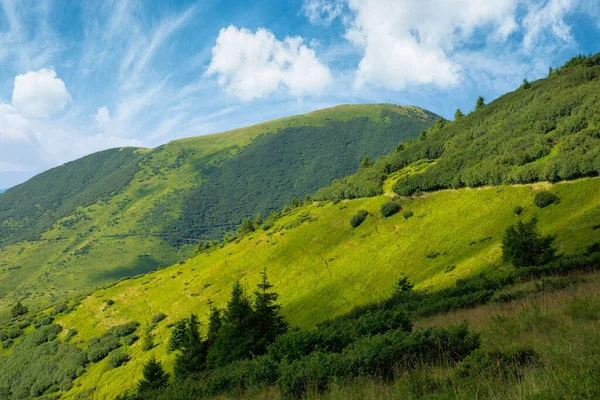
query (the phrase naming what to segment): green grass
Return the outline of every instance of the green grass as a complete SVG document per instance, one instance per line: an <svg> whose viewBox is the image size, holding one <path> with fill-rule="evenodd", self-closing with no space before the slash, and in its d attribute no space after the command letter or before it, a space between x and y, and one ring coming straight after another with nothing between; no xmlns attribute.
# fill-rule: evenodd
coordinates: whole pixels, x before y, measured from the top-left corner
<svg viewBox="0 0 600 400"><path fill-rule="evenodd" d="M164 312L168 317L155 330L157 348L143 353L138 342L131 347L132 360L117 370L108 369L105 361L90 366L65 398L73 398L82 391L93 390L96 398L115 397L140 377L143 364L153 353L171 369L172 357L166 354L165 347L169 334L166 324L195 312L204 320L209 299L221 307L229 295L231 285L239 279L251 290L256 283L261 270L266 267L280 297L284 313L293 326L308 328L322 320L343 314L353 307L390 296L394 282L401 273L406 273L419 289L448 287L458 279L483 271L492 271L510 268L501 262L500 240L505 228L519 220L537 216L542 233L556 235L561 253L573 253L585 249L597 236L593 228L600 224L600 177L552 185L544 184L451 190L428 194L420 198L399 200L404 209L414 211L414 216L405 221L402 212L388 218L381 218L379 210L389 197L383 196L324 205L314 204L298 209L281 219L267 232L260 231L228 245L157 272L128 280L95 292L84 300L76 310L57 320L66 328L75 328L80 332L74 340L87 340L112 326L132 320L147 324L155 313ZM560 197L561 203L540 209L533 204L534 193L546 187ZM348 221L361 208L372 213L360 227L352 230ZM525 208L520 218L512 211L517 204ZM298 218L305 219L308 212L311 220L297 225ZM104 302L109 298L116 303L107 309Z"/></svg>
<svg viewBox="0 0 600 400"><path fill-rule="evenodd" d="M201 238L196 229L210 225L206 220L197 221L184 232L179 231L182 207L189 198L194 198L194 191L212 177L211 173L226 168L235 176L239 170L230 161L251 154L258 154L261 162L252 165L254 173L259 173L270 148L256 150L258 144L272 145L275 141L266 139L290 134L289 130L302 128L314 135L303 141L309 144L325 135L325 126L367 120L374 126L390 124L390 114L417 123L414 128L395 131L393 123L377 135L378 141L367 131L358 134L355 150L338 152L339 146L293 155L300 166L292 170L274 192L264 179L250 189L238 188L241 195L232 202L214 195L210 190L211 199L222 202L211 208L210 216L220 215L221 221L214 224L228 223L232 229L241 221L244 212L282 207L292 194L303 196L324 182L305 178L315 166L307 162L318 153L337 169L319 175L319 179L344 175L357 168L364 149L376 148L379 155L392 150L396 143L407 135L417 135L419 126L431 124L436 116L416 107L400 107L384 104L379 105L345 105L213 135L203 136L175 141L155 149L126 150L137 157L137 171L125 186L114 186L115 192L110 192L110 181L100 180L102 185L89 188L90 193L106 193L90 202L69 200L74 208L63 216L53 209L55 202L48 205L49 209L42 216L53 223L37 239L0 246L0 321L7 321L9 307L19 299L30 307L45 306L126 277L146 273L188 258L196 247L190 244ZM0 215L0 226L19 226L23 235L38 234L25 228L28 216L19 221L6 202L21 193L34 190L32 181L12 190L0 198L0 211L6 205L7 221ZM74 176L90 162L104 154L80 160L48 173L61 185L61 170ZM168 227L172 228L169 234L182 242L181 246L173 246L162 240ZM328 136L333 143L344 141L345 136L337 134ZM47 189L60 198L62 188L50 185ZM351 156L338 160L333 157L333 152ZM270 176L284 176L276 171L262 171ZM208 211L208 205L201 204L200 213ZM250 197L253 189L264 194ZM32 204L42 200L32 195ZM116 156L122 157L124 152L115 151ZM121 174L113 162L111 168ZM249 171L247 163L240 166Z"/></svg>

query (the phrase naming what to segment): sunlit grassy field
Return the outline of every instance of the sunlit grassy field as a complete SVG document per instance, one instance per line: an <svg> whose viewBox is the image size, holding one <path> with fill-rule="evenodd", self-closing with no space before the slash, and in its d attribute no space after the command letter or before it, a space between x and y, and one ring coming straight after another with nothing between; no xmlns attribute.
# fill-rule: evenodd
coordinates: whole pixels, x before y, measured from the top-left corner
<svg viewBox="0 0 600 400"><path fill-rule="evenodd" d="M258 231L238 241L149 275L127 280L95 292L84 300L76 310L57 320L66 328L76 328L79 333L72 341L83 343L114 325L132 320L148 325L153 314L164 311L169 317L154 329L156 348L144 353L139 342L129 349L133 359L119 369L109 369L106 360L90 366L66 397L112 398L131 387L140 376L143 363L153 354L171 368L172 358L164 351L169 335L167 324L195 312L204 320L209 300L223 307L234 281L241 280L251 293L259 277L259 272L266 267L280 297L284 314L293 326L308 328L325 319L343 314L355 306L384 298L390 294L395 280L403 272L416 283L418 289L435 289L454 284L456 279L484 271L490 272L510 268L502 263L500 243L504 230L519 220L537 216L542 233L556 235L561 253L571 253L582 250L597 239L600 222L600 177L552 185L544 184L452 190L428 194L420 198L399 200L405 210L411 210L414 215L406 220L402 212L384 219L378 210L388 200L387 196L353 200L336 204L312 204L294 210L276 223L269 231ZM534 193L542 189L549 189L558 195L560 202L540 210L533 203ZM362 225L353 230L348 221L360 208L371 212ZM514 206L522 206L525 210L520 217L513 213ZM105 302L113 299L116 303L108 308Z"/></svg>

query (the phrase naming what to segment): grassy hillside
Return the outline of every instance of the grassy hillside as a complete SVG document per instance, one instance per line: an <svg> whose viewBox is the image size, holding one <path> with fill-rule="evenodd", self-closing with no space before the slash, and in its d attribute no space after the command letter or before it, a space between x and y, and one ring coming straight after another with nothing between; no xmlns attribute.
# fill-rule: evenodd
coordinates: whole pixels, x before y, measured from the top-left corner
<svg viewBox="0 0 600 400"><path fill-rule="evenodd" d="M153 353L170 368L173 358L164 351L171 330L166 325L194 312L204 318L210 300L221 307L229 295L229 289L234 281L240 279L249 288L254 286L262 269L266 266L280 296L284 314L293 326L308 328L323 320L343 314L355 306L382 299L390 295L395 279L403 272L421 289L449 287L458 279L480 272L508 271L512 268L501 261L500 240L505 228L521 219L539 217L542 232L556 235L561 253L569 254L582 251L595 241L600 220L600 177L564 183L509 186L441 191L417 198L399 200L406 211L411 210L414 215L406 220L402 212L385 219L379 213L380 206L388 200L387 196L353 200L335 204L313 204L293 210L267 231L258 231L240 240L182 263L151 274L128 280L95 292L69 313L55 320L65 328L59 337L64 339L69 329L76 329L77 335L69 342L84 347L88 340L103 333L110 327L130 321L139 321L144 329L154 314L164 312L168 317L154 328L156 348L146 353L139 342L126 349L133 359L117 369L110 368L106 360L90 365L64 398L75 398L79 392L85 397L110 398L120 393L140 376L143 364ZM532 203L535 193L548 188L560 198L560 203L540 209ZM359 228L352 229L348 221L361 208L371 213ZM513 211L517 205L525 210L518 217Z"/></svg>
<svg viewBox="0 0 600 400"><path fill-rule="evenodd" d="M92 155L46 172L6 192L0 199L0 319L6 318L8 307L18 299L31 306L42 305L81 293L121 278L155 270L187 258L201 239L221 238L224 232L235 229L245 217L278 209L295 197L300 197L356 170L365 155L377 157L391 151L398 142L417 135L423 129L431 125L436 116L415 107L400 107L389 105L348 105L283 119L225 133L179 140L155 149L116 149Z"/></svg>

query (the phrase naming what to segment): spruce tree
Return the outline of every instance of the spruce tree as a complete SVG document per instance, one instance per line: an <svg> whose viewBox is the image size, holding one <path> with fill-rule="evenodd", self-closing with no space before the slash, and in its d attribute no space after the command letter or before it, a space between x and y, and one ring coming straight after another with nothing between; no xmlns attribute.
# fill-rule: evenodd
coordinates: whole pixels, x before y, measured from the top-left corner
<svg viewBox="0 0 600 400"><path fill-rule="evenodd" d="M19 301L17 301L17 302L11 309L11 318L15 318L19 316L24 315L28 313L28 308L25 306Z"/></svg>
<svg viewBox="0 0 600 400"><path fill-rule="evenodd" d="M482 109L485 105L485 101L484 97L480 96L479 96L476 102L475 111Z"/></svg>
<svg viewBox="0 0 600 400"><path fill-rule="evenodd" d="M209 317L207 337L207 342L209 346L216 342L216 337L217 339L222 324L221 319L221 310L213 306L212 302L209 302Z"/></svg>
<svg viewBox="0 0 600 400"><path fill-rule="evenodd" d="M179 349L181 352L176 356L174 367L174 372L176 377L182 379L193 373L200 372L206 368L206 362L208 346L206 342L202 340L200 333L200 323L196 315L192 314L189 318L185 319L185 329Z"/></svg>
<svg viewBox="0 0 600 400"><path fill-rule="evenodd" d="M255 329L253 325L253 310L250 302L239 280L233 287L231 297L223 313L222 324L215 342L210 348L208 355L208 366L212 368L225 365L233 361L251 357L252 341L255 336Z"/></svg>
<svg viewBox="0 0 600 400"><path fill-rule="evenodd" d="M458 109L457 109L454 115L454 120L457 120L463 117L464 115L460 108Z"/></svg>
<svg viewBox="0 0 600 400"><path fill-rule="evenodd" d="M143 351L147 351L151 350L154 346L154 337L152 333L152 329L149 325L145 330L144 335L142 342L142 349Z"/></svg>
<svg viewBox="0 0 600 400"><path fill-rule="evenodd" d="M369 155L368 155L362 160L361 164L361 168L368 168L372 166L373 164Z"/></svg>
<svg viewBox="0 0 600 400"><path fill-rule="evenodd" d="M549 262L555 258L556 250L554 246L554 236L542 236L537 229L537 221L534 217L532 220L526 223L519 221L517 225L512 226L507 229L502 240L502 249L504 261L513 263L514 267L537 266L542 265Z"/></svg>
<svg viewBox="0 0 600 400"><path fill-rule="evenodd" d="M254 354L264 354L269 344L273 343L277 337L287 331L288 325L280 314L281 306L277 304L278 294L272 291L273 286L268 280L266 268L261 274L261 282L257 285L258 289L255 293L255 304L254 318L257 331L253 346L254 350Z"/></svg>
<svg viewBox="0 0 600 400"><path fill-rule="evenodd" d="M139 381L138 385L138 389L140 393L159 389L165 387L168 383L169 378L169 374L165 372L163 368L161 363L156 360L153 355L152 358L144 365L143 370L143 378Z"/></svg>

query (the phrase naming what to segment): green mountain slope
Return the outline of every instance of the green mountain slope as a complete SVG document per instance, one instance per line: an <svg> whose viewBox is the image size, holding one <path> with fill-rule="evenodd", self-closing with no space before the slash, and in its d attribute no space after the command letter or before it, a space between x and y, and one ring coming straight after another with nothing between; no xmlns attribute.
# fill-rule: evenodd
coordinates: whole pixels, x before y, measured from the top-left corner
<svg viewBox="0 0 600 400"><path fill-rule="evenodd" d="M549 77L526 85L453 122L437 124L416 141L402 144L394 154L380 158L373 168L339 181L330 187L320 191L317 197L322 199L351 198L382 190L382 177L418 161L432 163L422 173L398 180L393 190L400 195L410 195L417 191L430 191L440 189L548 181L554 182L588 176L597 176L600 172L600 54L587 58L576 57Z"/></svg>
<svg viewBox="0 0 600 400"><path fill-rule="evenodd" d="M199 240L221 238L224 232L234 230L245 217L278 209L295 197L303 197L338 178L355 171L365 156L377 157L391 151L398 141L415 136L438 118L433 114L414 107L400 107L389 105L341 106L224 133L176 141L155 149L116 149L95 154L51 170L9 190L0 199L0 315L6 316L8 306L19 299L30 305L43 304L80 293L121 278L146 272L177 262L189 256Z"/></svg>
<svg viewBox="0 0 600 400"><path fill-rule="evenodd" d="M140 321L143 330L154 314L164 312L168 318L154 329L156 347L151 352L144 352L139 342L126 349L133 359L118 369L110 368L106 359L96 364L90 364L65 398L94 394L95 398L113 398L139 378L144 363L153 354L172 369L173 355L165 351L171 329L166 325L195 312L204 320L209 300L223 307L233 283L239 279L249 288L254 287L263 268L267 268L280 296L284 314L293 326L308 328L323 320L343 314L353 307L390 296L396 278L403 273L416 282L419 289L448 287L458 279L478 273L512 269L501 260L500 240L505 229L519 220L537 216L543 233L556 235L561 253L579 253L597 239L597 229L600 224L600 177L566 183L511 186L443 191L420 198L401 200L402 206L415 214L406 220L402 212L385 219L378 212L389 197L383 196L324 205L315 204L295 209L280 220L269 231L258 231L238 241L160 271L125 281L98 291L83 300L75 310L55 320L64 327L62 339L71 328L79 332L70 342L84 344L111 327L131 321ZM540 209L532 203L535 193L548 188L560 198L560 203ZM360 209L366 209L372 214L356 229L350 228L349 219ZM525 209L521 216L514 215L513 208L520 205Z"/></svg>

